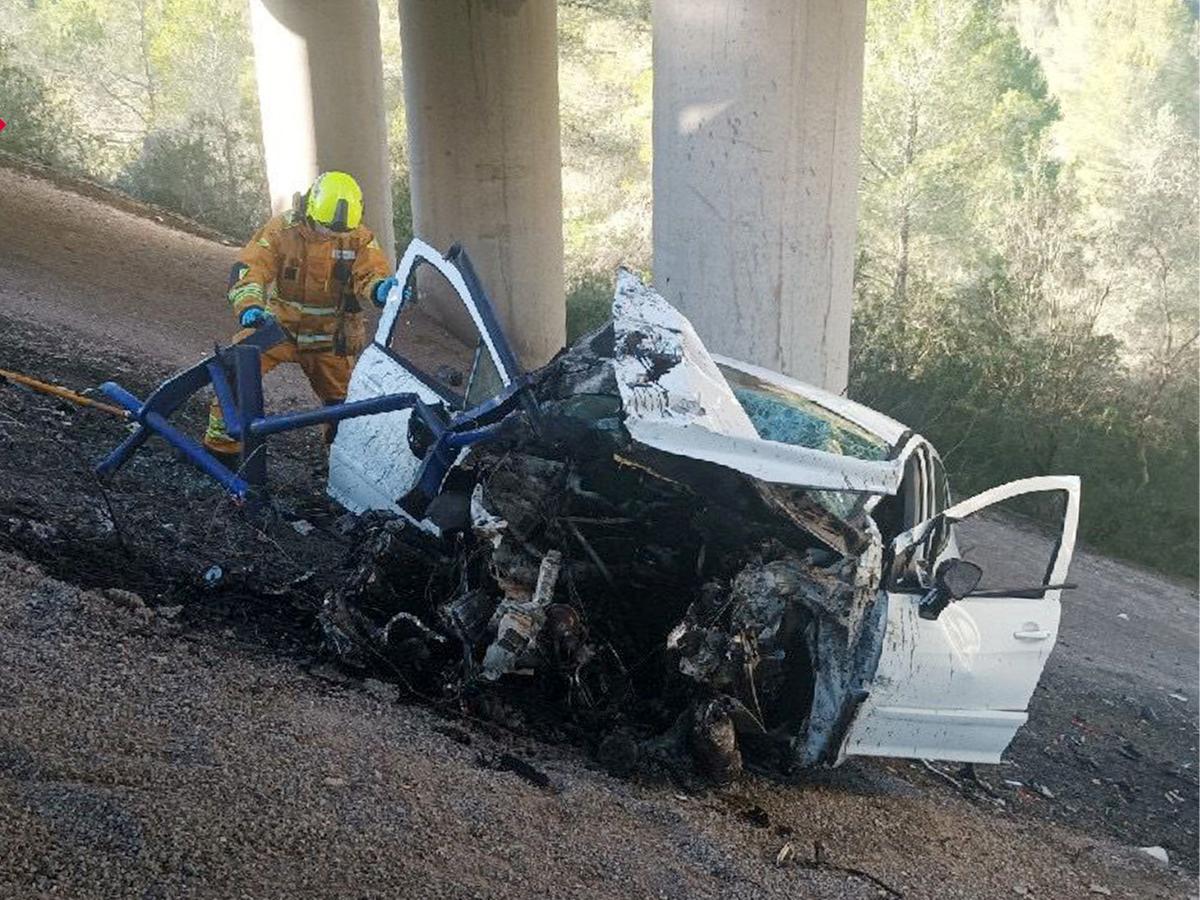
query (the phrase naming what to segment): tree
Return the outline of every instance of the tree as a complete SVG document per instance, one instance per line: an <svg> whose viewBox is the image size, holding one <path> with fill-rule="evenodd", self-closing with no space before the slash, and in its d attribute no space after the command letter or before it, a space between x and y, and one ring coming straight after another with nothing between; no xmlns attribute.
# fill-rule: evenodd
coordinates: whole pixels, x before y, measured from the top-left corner
<svg viewBox="0 0 1200 900"><path fill-rule="evenodd" d="M926 341L927 323L935 319L948 294L986 275L996 254L1005 203L1035 162L1042 134L1058 113L1035 61L1024 51L997 3L962 3L951 0L898 0L872 8L868 21L864 98L863 167L855 311L855 356L864 364L893 366L915 347L933 351Z"/></svg>
<svg viewBox="0 0 1200 900"><path fill-rule="evenodd" d="M0 35L0 108L7 120L3 148L8 152L52 166L68 169L78 168L86 154L86 141L81 139L79 125L72 119L70 109L38 73L15 63L10 44Z"/></svg>
<svg viewBox="0 0 1200 900"><path fill-rule="evenodd" d="M247 204L247 193L259 198L264 192L259 133L257 98L251 62L253 49L248 35L246 5L242 0L162 0L162 21L150 46L150 56L159 81L163 105L177 113L166 126L179 128L179 119L195 124L217 138L213 151L220 161L222 176L216 186L236 207Z"/></svg>
<svg viewBox="0 0 1200 900"><path fill-rule="evenodd" d="M1197 391L1198 173L1194 10L1173 0L1021 0L1007 5L906 0L871 7L868 24L861 226L852 340L851 393L917 427L941 447L960 487L969 490L1026 475L1071 470L1084 476L1083 535L1107 548L1178 572L1196 571ZM1009 10L1036 57L1022 49L1005 15Z"/></svg>
<svg viewBox="0 0 1200 900"><path fill-rule="evenodd" d="M63 86L64 93L70 100L76 118L81 122L92 121L91 138L103 148L104 156L93 163L108 175L120 165L158 123L161 114L160 83L150 48L162 20L162 0L62 0L33 4L21 4L8 0L4 15L26 20L21 46L27 60L36 61L50 79Z"/></svg>
<svg viewBox="0 0 1200 900"><path fill-rule="evenodd" d="M572 288L587 284L586 294L592 297L597 277L610 283L617 264L644 267L649 264L651 215L650 152L652 75L648 4L642 0L600 0L563 4L559 11L560 81L563 154L564 233L569 283Z"/></svg>
<svg viewBox="0 0 1200 900"><path fill-rule="evenodd" d="M1062 158L1077 166L1084 201L1107 208L1119 192L1126 152L1147 120L1167 105L1178 118L1182 131L1195 135L1200 124L1196 90L1196 56L1197 27L1195 6L1178 0L1018 0L1011 5L1023 40L1040 59L1050 87L1061 104L1063 115L1053 132Z"/></svg>
<svg viewBox="0 0 1200 900"><path fill-rule="evenodd" d="M1167 104L1142 124L1119 166L1119 185L1113 218L1103 234L1108 267L1126 299L1119 324L1137 369L1133 402L1141 485L1152 479L1147 455L1155 433L1172 432L1178 406L1169 402L1171 385L1195 373L1200 332L1200 313L1195 295L1200 278L1196 229L1200 218L1200 157L1196 135L1185 130L1180 119Z"/></svg>

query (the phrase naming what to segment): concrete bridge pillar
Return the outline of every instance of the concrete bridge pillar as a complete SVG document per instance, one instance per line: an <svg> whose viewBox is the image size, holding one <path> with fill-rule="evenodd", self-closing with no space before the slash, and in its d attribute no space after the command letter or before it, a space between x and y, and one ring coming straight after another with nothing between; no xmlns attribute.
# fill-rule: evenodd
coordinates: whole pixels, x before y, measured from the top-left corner
<svg viewBox="0 0 1200 900"><path fill-rule="evenodd" d="M689 316L703 340L713 350L781 371L839 393L846 387L856 226L866 0L655 0L653 8L654 281L661 293Z"/></svg>
<svg viewBox="0 0 1200 900"><path fill-rule="evenodd" d="M355 176L364 191L364 220L394 261L391 184L383 94L382 63L377 0L250 0L251 22L267 175L274 213L290 205L294 192L306 190L320 170L343 170Z"/></svg>
<svg viewBox="0 0 1200 900"><path fill-rule="evenodd" d="M565 342L565 326L556 0L400 0L400 10L414 233L444 250L451 242L461 241L468 251L523 364L530 367L546 362ZM449 307L437 310L452 329L470 339L474 330Z"/></svg>

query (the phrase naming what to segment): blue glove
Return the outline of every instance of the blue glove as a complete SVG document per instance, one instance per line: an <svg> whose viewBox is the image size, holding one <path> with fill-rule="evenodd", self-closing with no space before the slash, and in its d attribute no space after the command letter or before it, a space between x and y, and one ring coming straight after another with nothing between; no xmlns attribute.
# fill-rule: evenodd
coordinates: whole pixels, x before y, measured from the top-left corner
<svg viewBox="0 0 1200 900"><path fill-rule="evenodd" d="M267 323L271 316L270 314L259 307L249 307L241 313L239 320L241 327L246 328L257 328Z"/></svg>
<svg viewBox="0 0 1200 900"><path fill-rule="evenodd" d="M381 308L385 306L389 291L399 282L395 276L390 276L377 283L372 299L376 306Z"/></svg>

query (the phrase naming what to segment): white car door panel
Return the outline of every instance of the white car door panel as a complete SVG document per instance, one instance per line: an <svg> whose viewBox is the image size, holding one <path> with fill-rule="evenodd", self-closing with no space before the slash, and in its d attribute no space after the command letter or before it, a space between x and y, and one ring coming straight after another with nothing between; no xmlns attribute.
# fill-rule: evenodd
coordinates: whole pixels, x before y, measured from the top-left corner
<svg viewBox="0 0 1200 900"><path fill-rule="evenodd" d="M387 510L400 513L398 501L413 485L421 461L412 454L408 444L409 421L414 411L407 409L346 420L340 424L330 454L328 490L331 497L353 512L361 513L369 509ZM435 404L441 402L439 395L394 359L378 343L366 347L352 374L347 397L350 402L393 393L415 393L426 403Z"/></svg>
<svg viewBox="0 0 1200 900"><path fill-rule="evenodd" d="M950 604L935 621L921 618L917 612L923 591L890 591L882 651L867 696L847 733L842 750L844 755L881 755L996 763L1019 727L1025 722L1030 700L1056 639L1059 625L1061 589L1051 587L1035 597L967 597ZM943 515L951 523L1015 496L1042 491L1064 491L1066 500L1057 549L1049 571L1030 572L1028 582L1011 588L1061 584L1066 577L1076 537L1079 506L1079 481L1074 476L1030 478L1004 485L950 507ZM896 538L892 548L899 553L928 536L937 519L922 523Z"/></svg>
<svg viewBox="0 0 1200 900"><path fill-rule="evenodd" d="M455 406L389 350L404 302L404 287L418 266L428 266L441 274L468 311L503 386L508 386L517 375L510 356L497 347L502 340L490 332L487 314L475 303L460 268L425 242L413 239L397 269L397 285L390 291L373 342L366 348L356 364L349 385L347 401L357 401L395 393L414 393L426 404L441 405L450 413ZM394 411L341 421L330 453L328 494L348 509L360 513L370 509L387 510L403 514L397 501L413 487L421 464L408 445L408 431L413 410Z"/></svg>
<svg viewBox="0 0 1200 900"><path fill-rule="evenodd" d="M866 720L854 722L855 738L845 748L843 755L881 756L980 763L998 763L1000 754L1027 719L1027 713L998 710L946 709L942 710L896 706L875 706Z"/></svg>

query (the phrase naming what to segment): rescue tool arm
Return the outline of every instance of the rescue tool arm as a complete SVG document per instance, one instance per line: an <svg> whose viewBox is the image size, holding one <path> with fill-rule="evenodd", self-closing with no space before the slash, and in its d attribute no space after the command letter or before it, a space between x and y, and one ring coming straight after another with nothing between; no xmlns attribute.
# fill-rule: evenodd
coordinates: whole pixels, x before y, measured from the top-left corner
<svg viewBox="0 0 1200 900"><path fill-rule="evenodd" d="M352 284L355 295L360 301L373 303L379 305L376 298L380 283L392 276L392 269L384 252L378 242L369 230L362 228L363 238L357 250L352 271Z"/></svg>
<svg viewBox="0 0 1200 900"><path fill-rule="evenodd" d="M229 302L239 319L251 307L266 308L266 287L277 278L280 261L278 249L281 220L277 217L272 219L250 238L250 242L239 252L237 264L240 275L230 288L228 296Z"/></svg>

